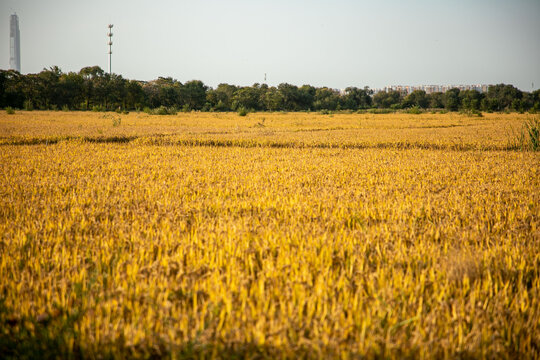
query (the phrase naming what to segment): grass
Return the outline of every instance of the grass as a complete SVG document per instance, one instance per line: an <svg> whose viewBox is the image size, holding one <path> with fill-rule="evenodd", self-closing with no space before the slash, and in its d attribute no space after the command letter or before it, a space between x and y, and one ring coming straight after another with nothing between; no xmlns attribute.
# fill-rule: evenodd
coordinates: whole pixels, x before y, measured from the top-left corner
<svg viewBox="0 0 540 360"><path fill-rule="evenodd" d="M10 255L0 257L0 352L6 358L149 358L248 358L538 358L540 328L540 232L540 178L537 152L522 152L506 145L505 127L522 123L527 115L486 114L481 119L455 114L335 114L332 118L319 114L208 114L196 113L162 116L121 114L121 126L111 126L111 117L96 113L30 112L16 116L0 115L0 169L0 252Z"/></svg>
<svg viewBox="0 0 540 360"><path fill-rule="evenodd" d="M511 127L512 130L507 135L508 140L507 144L507 148L515 150L528 151L536 151L540 150L540 120L535 117L529 117L520 124L521 126L517 132L514 127Z"/></svg>
<svg viewBox="0 0 540 360"><path fill-rule="evenodd" d="M523 127L519 136L518 137L518 142L521 148L533 151L537 151L540 150L540 122L539 118L532 118L524 122Z"/></svg>

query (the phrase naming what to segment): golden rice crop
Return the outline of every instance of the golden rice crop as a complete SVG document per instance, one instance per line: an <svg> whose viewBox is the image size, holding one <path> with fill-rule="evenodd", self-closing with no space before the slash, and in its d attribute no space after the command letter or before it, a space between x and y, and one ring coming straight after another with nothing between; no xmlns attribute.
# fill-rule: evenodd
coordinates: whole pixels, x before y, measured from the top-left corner
<svg viewBox="0 0 540 360"><path fill-rule="evenodd" d="M316 146L333 147L418 147L452 149L506 150L515 146L511 137L520 130L523 122L537 116L528 114L486 114L481 118L456 113L415 115L409 114L334 114L326 115L315 113L251 113L242 118L234 113L181 113L177 115L161 116L138 113L123 114L84 112L54 112L34 111L30 112L18 112L14 115L0 114L0 144L48 143L76 139L110 142L138 140L155 143L208 142L245 145L275 144L282 147Z"/></svg>
<svg viewBox="0 0 540 360"><path fill-rule="evenodd" d="M540 357L540 156L536 153L508 149L508 131L529 115L487 114L481 119L454 114L437 115L303 114L180 114L176 116L120 115L88 113L20 112L15 115L0 115L0 352L8 357L59 357L288 358L416 357L531 358ZM112 126L112 116L122 116L120 125Z"/></svg>

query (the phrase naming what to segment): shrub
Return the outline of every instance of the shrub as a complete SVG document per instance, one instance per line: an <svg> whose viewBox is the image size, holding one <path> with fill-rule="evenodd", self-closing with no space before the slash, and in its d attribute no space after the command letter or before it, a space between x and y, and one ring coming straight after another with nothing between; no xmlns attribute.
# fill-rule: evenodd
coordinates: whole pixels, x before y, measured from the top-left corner
<svg viewBox="0 0 540 360"><path fill-rule="evenodd" d="M472 110L469 112L469 116L483 117L483 115L481 111L477 110Z"/></svg>
<svg viewBox="0 0 540 360"><path fill-rule="evenodd" d="M163 106L158 107L160 108L154 109L154 114L159 115L167 115L171 114L172 115L176 114L176 111L171 108L170 108Z"/></svg>
<svg viewBox="0 0 540 360"><path fill-rule="evenodd" d="M170 107L160 106L160 107L153 109L148 108L150 107L146 107L142 110L146 113L150 115L176 115L178 111L175 107Z"/></svg>
<svg viewBox="0 0 540 360"><path fill-rule="evenodd" d="M103 111L103 107L100 105L95 105L92 107L92 111L96 112L100 112Z"/></svg>
<svg viewBox="0 0 540 360"><path fill-rule="evenodd" d="M481 111L474 109L467 109L469 110L464 110L460 111L460 114L466 115L472 117L476 116L477 117L483 117L483 115Z"/></svg>
<svg viewBox="0 0 540 360"><path fill-rule="evenodd" d="M5 108L7 114L15 114L15 110L11 107L9 106Z"/></svg>
<svg viewBox="0 0 540 360"><path fill-rule="evenodd" d="M159 108L155 109L154 108L153 114L160 115L167 115L168 113L168 109L164 106L160 106Z"/></svg>
<svg viewBox="0 0 540 360"><path fill-rule="evenodd" d="M25 100L23 104L23 106L24 110L29 111L35 110L34 109L33 104L31 100Z"/></svg>
<svg viewBox="0 0 540 360"><path fill-rule="evenodd" d="M63 105L62 107L62 111L69 112L67 111L71 111L70 110L68 105Z"/></svg>
<svg viewBox="0 0 540 360"><path fill-rule="evenodd" d="M408 110L409 115L410 114L421 114L422 112L422 111L417 105L412 107Z"/></svg>
<svg viewBox="0 0 540 360"><path fill-rule="evenodd" d="M384 108L380 109L376 108L373 108L368 110L368 113L373 114L386 114L393 113L394 111L390 109Z"/></svg>
<svg viewBox="0 0 540 360"><path fill-rule="evenodd" d="M248 113L247 109L246 109L243 107L242 107L238 109L238 115L241 116L246 116Z"/></svg>

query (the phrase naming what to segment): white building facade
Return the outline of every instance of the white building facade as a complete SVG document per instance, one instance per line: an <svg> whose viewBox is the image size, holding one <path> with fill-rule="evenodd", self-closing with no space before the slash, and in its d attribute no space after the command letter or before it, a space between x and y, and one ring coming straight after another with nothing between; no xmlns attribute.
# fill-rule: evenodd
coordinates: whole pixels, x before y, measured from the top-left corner
<svg viewBox="0 0 540 360"><path fill-rule="evenodd" d="M14 13L10 18L10 69L15 70L21 73L20 43L20 36L18 16Z"/></svg>

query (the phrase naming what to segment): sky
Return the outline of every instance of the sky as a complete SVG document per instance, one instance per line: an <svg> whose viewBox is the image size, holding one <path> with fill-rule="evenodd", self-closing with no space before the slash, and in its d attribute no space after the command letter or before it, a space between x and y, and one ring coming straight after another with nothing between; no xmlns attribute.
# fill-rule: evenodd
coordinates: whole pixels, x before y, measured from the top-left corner
<svg viewBox="0 0 540 360"><path fill-rule="evenodd" d="M201 0L197 1L169 0L84 0L0 0L0 69L9 68L9 15L16 12L19 17L21 40L21 69L23 73L35 73L55 65L65 72L78 71L83 67L96 65L108 70L107 24L114 23L112 71L128 79L147 80L170 76L182 82L197 79L212 87L222 83L245 85L260 83L275 85L285 82L297 85L307 84L342 89L349 86L379 88L389 85L408 85L511 84L525 91L540 88L540 0L355 0Z"/></svg>

